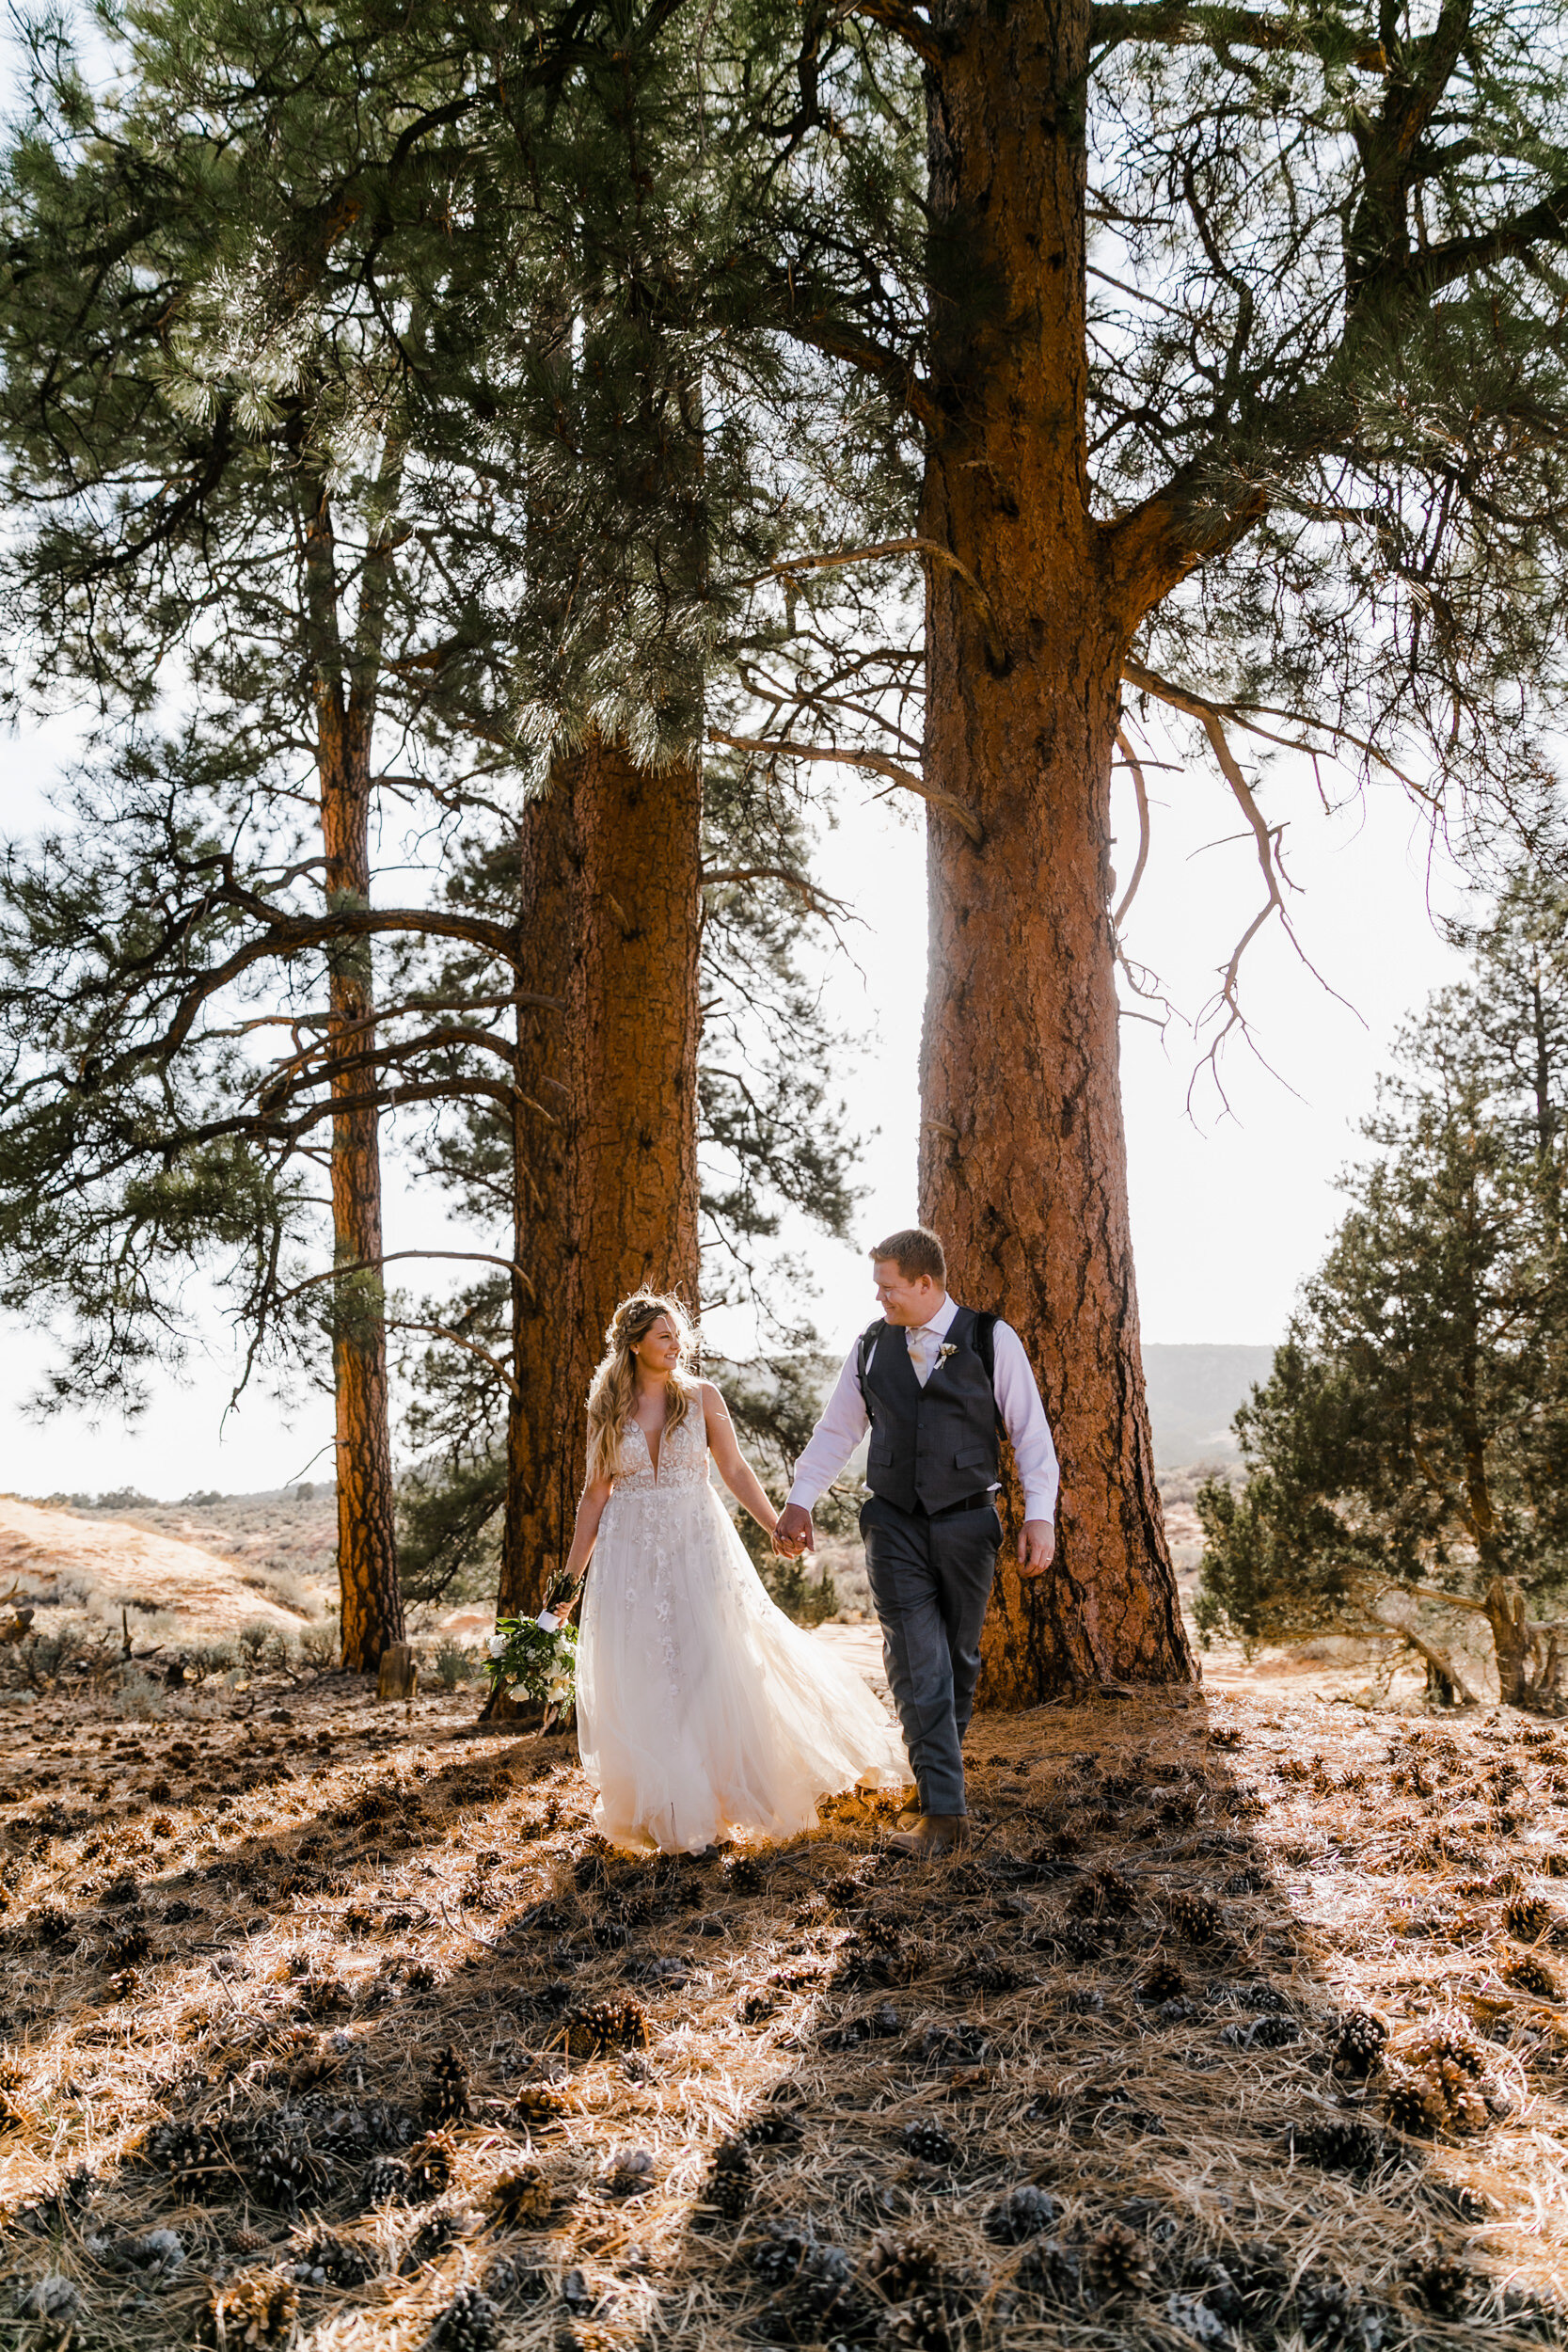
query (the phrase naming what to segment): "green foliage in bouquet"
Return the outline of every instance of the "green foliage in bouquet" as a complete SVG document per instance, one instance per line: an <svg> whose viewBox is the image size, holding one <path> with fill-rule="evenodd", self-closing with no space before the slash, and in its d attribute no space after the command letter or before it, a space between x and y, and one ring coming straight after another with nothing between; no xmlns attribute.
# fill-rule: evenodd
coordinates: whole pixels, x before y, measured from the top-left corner
<svg viewBox="0 0 1568 2352"><path fill-rule="evenodd" d="M577 1628L564 1622L551 1630L542 1627L534 1617L499 1617L495 1632L488 1640L485 1669L494 1688L517 1693L564 1716L572 1711L575 1694ZM557 1606L562 1596L552 1590L549 1607Z"/></svg>

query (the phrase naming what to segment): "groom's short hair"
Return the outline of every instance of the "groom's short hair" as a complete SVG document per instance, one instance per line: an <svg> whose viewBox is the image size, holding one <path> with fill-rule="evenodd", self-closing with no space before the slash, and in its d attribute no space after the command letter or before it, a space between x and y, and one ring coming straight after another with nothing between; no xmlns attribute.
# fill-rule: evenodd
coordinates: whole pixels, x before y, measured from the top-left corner
<svg viewBox="0 0 1568 2352"><path fill-rule="evenodd" d="M927 1277L937 1282L945 1282L946 1263L942 1244L935 1232L920 1225L896 1232L871 1249L870 1256L874 1263L894 1261L904 1279L914 1280Z"/></svg>

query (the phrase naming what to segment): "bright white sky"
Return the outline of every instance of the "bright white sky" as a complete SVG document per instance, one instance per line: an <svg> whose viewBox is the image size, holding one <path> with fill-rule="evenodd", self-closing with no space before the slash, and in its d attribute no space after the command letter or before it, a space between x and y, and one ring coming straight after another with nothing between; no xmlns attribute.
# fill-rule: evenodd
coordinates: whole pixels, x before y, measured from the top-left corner
<svg viewBox="0 0 1568 2352"><path fill-rule="evenodd" d="M1445 861L1429 866L1425 835L1405 799L1390 787L1335 820L1323 816L1309 775L1279 770L1262 796L1271 821L1288 815L1287 863L1301 890L1292 910L1303 946L1344 1005L1303 969L1274 921L1248 955L1244 989L1262 1061L1235 1041L1223 1066L1230 1110L1200 1081L1188 1110L1188 1085L1199 1054L1189 1030L1123 1023L1123 1072L1143 1330L1154 1342L1270 1343L1281 1336L1298 1281L1317 1260L1338 1212L1332 1178L1358 1143L1354 1131L1400 1017L1459 968L1432 916L1459 903L1458 877ZM135 1486L154 1496L251 1490L326 1472L330 1415L325 1399L308 1395L288 1412L258 1389L221 1427L233 1360L220 1330L183 1383L162 1382L150 1412L132 1429L61 1413L40 1426L19 1409L50 1354L40 1335L13 1324L0 1356L0 1488L35 1495ZM880 1129L865 1154L856 1248L915 1214L916 1071L924 979L924 850L921 821L908 803L878 803L848 780L838 826L823 839L819 877L861 918L828 981L838 1021L876 1041L851 1084L858 1123ZM1177 1006L1191 1016L1212 992L1215 971L1259 899L1251 841L1236 841L1236 812L1208 770L1153 775L1155 850L1129 927L1129 951L1159 971ZM856 1252L805 1241L822 1290L816 1319L831 1341L846 1344L870 1311L866 1263ZM24 831L42 815L42 796L70 739L61 728L8 748L3 831ZM437 1247L445 1236L437 1204L392 1184L388 1205L388 1248ZM1118 821L1117 866L1130 871L1135 834L1130 800Z"/></svg>

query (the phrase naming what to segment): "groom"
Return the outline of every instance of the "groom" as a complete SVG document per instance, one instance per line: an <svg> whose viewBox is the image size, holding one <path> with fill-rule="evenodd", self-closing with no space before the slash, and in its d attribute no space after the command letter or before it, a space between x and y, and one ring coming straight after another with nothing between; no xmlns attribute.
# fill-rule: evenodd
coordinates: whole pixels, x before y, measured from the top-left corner
<svg viewBox="0 0 1568 2352"><path fill-rule="evenodd" d="M970 1719L978 1674L980 1635L1002 1532L993 1499L1000 1482L998 1430L1006 1430L1023 1486L1025 1516L1017 1553L1024 1576L1043 1575L1053 1556L1058 1465L1041 1400L1021 1341L1006 1323L958 1305L946 1293L944 1250L936 1233L916 1226L892 1234L870 1252L880 1315L857 1343L798 1464L791 1494L774 1533L775 1550L787 1559L814 1547L811 1512L869 1427L868 1500L860 1515L870 1584L883 1637L886 1668L918 1789L919 1818L892 1846L923 1858L946 1853L966 1839L967 1824L961 1741Z"/></svg>

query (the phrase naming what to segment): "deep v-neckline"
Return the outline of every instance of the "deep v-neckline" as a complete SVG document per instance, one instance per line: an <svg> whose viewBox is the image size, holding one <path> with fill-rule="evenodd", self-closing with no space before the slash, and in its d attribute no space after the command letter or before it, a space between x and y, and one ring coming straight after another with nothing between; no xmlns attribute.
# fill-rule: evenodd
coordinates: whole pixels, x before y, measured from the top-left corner
<svg viewBox="0 0 1568 2352"><path fill-rule="evenodd" d="M640 1422L633 1422L643 1438L645 1452L648 1458L655 1486L659 1483L659 1467L667 1426L659 1432L660 1441L658 1455L656 1454L647 1431Z"/></svg>

